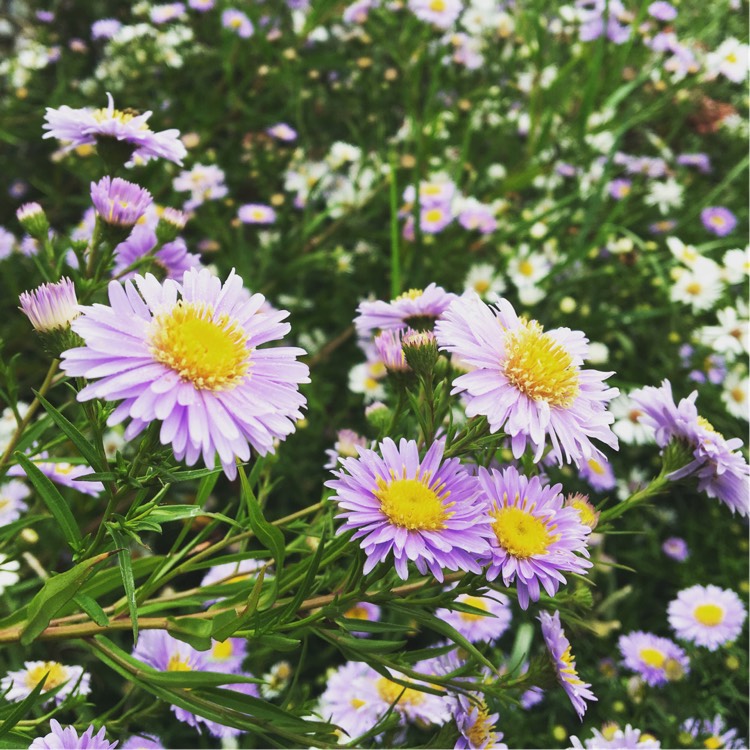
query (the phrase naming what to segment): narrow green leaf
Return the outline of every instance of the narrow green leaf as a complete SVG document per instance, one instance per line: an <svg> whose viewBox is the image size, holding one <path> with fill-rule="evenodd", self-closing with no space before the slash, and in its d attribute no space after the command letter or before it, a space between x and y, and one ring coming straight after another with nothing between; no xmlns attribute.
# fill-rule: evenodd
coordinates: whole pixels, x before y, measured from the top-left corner
<svg viewBox="0 0 750 750"><path fill-rule="evenodd" d="M0 738L0 749L5 750L17 750L21 747L27 747L32 739L28 736L15 732L11 732L6 736Z"/></svg>
<svg viewBox="0 0 750 750"><path fill-rule="evenodd" d="M203 514L202 510L199 506L183 504L184 505L174 505L162 506L155 509L147 516L148 520L159 524L189 518L193 518Z"/></svg>
<svg viewBox="0 0 750 750"><path fill-rule="evenodd" d="M212 644L211 641L212 623L207 619L198 619L185 617L179 618L168 617L167 620L167 631L174 637L188 644L199 651L205 651L210 649Z"/></svg>
<svg viewBox="0 0 750 750"><path fill-rule="evenodd" d="M269 566L265 566L258 571L256 580L244 610L229 622L224 623L220 626L213 625L212 635L219 641L223 641L232 635L251 619L257 610L259 598L261 593L266 570Z"/></svg>
<svg viewBox="0 0 750 750"><path fill-rule="evenodd" d="M40 694L41 693L49 673L44 676L24 700L13 707L13 710L5 717L0 725L0 738L9 733L12 728L21 720L28 715L38 702L44 702L50 699L47 694L42 701L38 701ZM0 747L18 747L18 745L0 745Z"/></svg>
<svg viewBox="0 0 750 750"><path fill-rule="evenodd" d="M300 645L301 641L298 639L277 634L266 634L259 636L252 634L248 634L254 647L263 647L268 648L274 651L285 652L295 651Z"/></svg>
<svg viewBox="0 0 750 750"><path fill-rule="evenodd" d="M38 467L23 454L16 452L15 456L18 462L50 511L59 525L68 544L75 553L79 550L82 537L73 515L67 503L50 479L44 475Z"/></svg>
<svg viewBox="0 0 750 750"><path fill-rule="evenodd" d="M86 459L90 466L98 472L107 472L109 467L105 458L104 460L92 443L59 411L42 396L35 391L36 397L54 422L76 447L82 456Z"/></svg>
<svg viewBox="0 0 750 750"><path fill-rule="evenodd" d="M196 505L201 507L204 505L217 482L220 475L218 471L203 477L200 482L196 495Z"/></svg>
<svg viewBox="0 0 750 750"><path fill-rule="evenodd" d="M523 623L518 627L508 663L510 669L517 669L527 659L533 639L534 633L534 626L530 623Z"/></svg>
<svg viewBox="0 0 750 750"><path fill-rule="evenodd" d="M74 598L75 603L99 626L104 627L109 624L109 619L105 612L95 599L85 594L79 592Z"/></svg>
<svg viewBox="0 0 750 750"><path fill-rule="evenodd" d="M126 596L129 612L131 619L134 643L137 643L138 637L138 614L135 593L135 586L133 568L131 555L125 535L114 525L108 524L108 531L118 549L118 562L122 581Z"/></svg>
<svg viewBox="0 0 750 750"><path fill-rule="evenodd" d="M34 597L29 605L27 622L22 631L20 641L22 645L27 646L48 626L51 620L59 610L72 599L93 571L93 567L111 556L115 552L106 552L88 560L83 561L67 571L49 578L41 589Z"/></svg>
<svg viewBox="0 0 750 750"><path fill-rule="evenodd" d="M277 577L280 572L285 558L285 543L283 533L277 528L269 523L265 518L249 483L243 465L238 467L243 493L247 506L250 525L260 542L271 552L276 564Z"/></svg>

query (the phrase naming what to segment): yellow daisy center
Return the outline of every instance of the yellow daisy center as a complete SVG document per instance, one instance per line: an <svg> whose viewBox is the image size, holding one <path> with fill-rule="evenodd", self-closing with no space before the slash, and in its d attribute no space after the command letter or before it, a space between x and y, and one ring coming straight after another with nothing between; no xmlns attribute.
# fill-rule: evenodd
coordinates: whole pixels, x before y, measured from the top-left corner
<svg viewBox="0 0 750 750"><path fill-rule="evenodd" d="M360 605L356 605L344 613L344 617L350 619L369 620L368 612L366 608Z"/></svg>
<svg viewBox="0 0 750 750"><path fill-rule="evenodd" d="M724 618L724 610L718 605L709 603L700 605L695 608L693 614L696 620L704 626L713 627L721 624Z"/></svg>
<svg viewBox="0 0 750 750"><path fill-rule="evenodd" d="M243 329L225 313L215 315L212 307L204 303L180 301L170 310L154 317L150 342L151 350L156 360L164 364L179 374L183 380L191 382L197 389L217 391L234 389L245 377L251 365L247 345L247 337Z"/></svg>
<svg viewBox="0 0 750 750"><path fill-rule="evenodd" d="M423 289L412 288L396 297L394 301L399 301L403 300L408 299L414 300L420 297L423 293Z"/></svg>
<svg viewBox="0 0 750 750"><path fill-rule="evenodd" d="M714 735L704 740L704 747L710 750L716 750L725 746L720 738Z"/></svg>
<svg viewBox="0 0 750 750"><path fill-rule="evenodd" d="M477 293L481 295L487 292L490 287L490 282L486 280L479 280L474 283L474 288Z"/></svg>
<svg viewBox="0 0 750 750"><path fill-rule="evenodd" d="M440 185L434 184L428 184L422 186L420 190L420 194L428 196L432 196L440 194L442 189ZM433 10L442 10L442 8L440 9L433 8Z"/></svg>
<svg viewBox="0 0 750 750"><path fill-rule="evenodd" d="M392 524L411 530L440 530L446 527L445 522L454 514L448 511L453 503L444 504L444 500L451 494L444 490L444 484L429 485L429 474L417 479L393 478L389 481L377 478L378 490L373 493L380 502L380 508Z"/></svg>
<svg viewBox="0 0 750 750"><path fill-rule="evenodd" d="M435 222L440 221L443 215L442 209L437 208L426 210L425 217L426 222Z"/></svg>
<svg viewBox="0 0 750 750"><path fill-rule="evenodd" d="M44 685L43 692L53 689L66 682L69 678L68 672L64 665L53 661L47 661L29 670L26 674L25 679L26 685L29 690L33 690L41 681L44 676L48 673L48 675Z"/></svg>
<svg viewBox="0 0 750 750"><path fill-rule="evenodd" d="M661 668L665 665L666 658L665 654L661 651L655 648L648 647L640 650L639 654L640 658L646 665L657 668Z"/></svg>
<svg viewBox="0 0 750 750"><path fill-rule="evenodd" d="M605 469L601 463L592 458L588 460L588 464L590 468L594 473L598 475L602 475L605 473Z"/></svg>
<svg viewBox="0 0 750 750"><path fill-rule="evenodd" d="M565 666L560 667L560 675L566 682L572 685L582 685L583 681L578 676L577 670L574 665L574 657L571 652L571 645L568 645L566 651L561 655L560 659Z"/></svg>
<svg viewBox="0 0 750 750"><path fill-rule="evenodd" d="M466 596L461 599L461 603L483 611L488 613L489 609L486 600L482 597ZM461 619L465 621L471 622L484 619L483 615L465 612L459 612Z"/></svg>
<svg viewBox="0 0 750 750"><path fill-rule="evenodd" d="M421 704L424 699L424 693L411 688L405 688L401 685L382 676L376 683L376 687L379 695L383 700L389 704L393 704L398 700L398 704L410 704L414 706Z"/></svg>
<svg viewBox="0 0 750 750"><path fill-rule="evenodd" d="M544 521L534 516L522 508L514 506L497 508L489 512L493 518L492 527L497 538L498 544L514 557L521 558L526 558L546 553L550 544L559 537L553 537L549 532L557 527L553 526L548 529Z"/></svg>
<svg viewBox="0 0 750 750"><path fill-rule="evenodd" d="M697 419L698 424L702 427L708 432L719 437L722 437L721 433L719 433L709 421L702 416L698 416Z"/></svg>
<svg viewBox="0 0 750 750"><path fill-rule="evenodd" d="M178 652L170 656L167 666L167 671L192 671L192 667L188 663Z"/></svg>
<svg viewBox="0 0 750 750"><path fill-rule="evenodd" d="M358 698L354 698L350 700L350 705L356 710L360 708L366 704L366 702L365 701Z"/></svg>
<svg viewBox="0 0 750 750"><path fill-rule="evenodd" d="M229 658L233 655L233 646L231 640L228 639L221 642L217 642L212 649L212 654L215 659L221 660L225 660Z"/></svg>
<svg viewBox="0 0 750 750"><path fill-rule="evenodd" d="M524 260L519 263L518 270L521 275L529 277L533 275L534 271L534 267L532 263L528 260Z"/></svg>
<svg viewBox="0 0 750 750"><path fill-rule="evenodd" d="M592 504L587 500L585 496L579 495L571 497L568 503L569 507L575 508L579 513L580 519L582 524L589 527L593 530L597 525L599 515Z"/></svg>
<svg viewBox="0 0 750 750"><path fill-rule="evenodd" d="M544 333L542 327L534 320L521 325L518 329L508 334L506 338L506 360L504 364L504 372L510 383L528 397L535 401L544 401L551 406L569 408L578 394L578 367L574 365L572 356L548 334Z"/></svg>
<svg viewBox="0 0 750 750"><path fill-rule="evenodd" d="M430 4L430 10L437 12L444 12L446 9L446 3L442 0L433 0Z"/></svg>
<svg viewBox="0 0 750 750"><path fill-rule="evenodd" d="M492 731L493 727L489 720L489 711L486 705L482 704L478 709L477 718L466 733L466 735L470 742L470 747L490 747L494 746L494 734Z"/></svg>
<svg viewBox="0 0 750 750"><path fill-rule="evenodd" d="M110 120L117 120L124 124L132 120L137 115L134 113L123 111L117 109L111 110L103 108L99 108L93 112L93 116L96 121L100 123Z"/></svg>
<svg viewBox="0 0 750 750"><path fill-rule="evenodd" d="M697 281L693 281L686 286L685 291L689 294L695 296L701 292L702 288L701 284Z"/></svg>

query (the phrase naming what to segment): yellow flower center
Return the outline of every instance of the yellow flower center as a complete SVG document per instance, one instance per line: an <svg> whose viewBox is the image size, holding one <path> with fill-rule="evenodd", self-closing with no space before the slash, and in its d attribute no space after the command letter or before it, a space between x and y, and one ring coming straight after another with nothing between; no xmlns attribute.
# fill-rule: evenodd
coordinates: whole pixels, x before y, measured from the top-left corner
<svg viewBox="0 0 750 750"><path fill-rule="evenodd" d="M466 596L461 599L461 603L465 604L485 612L490 611L484 597ZM465 621L471 622L484 619L483 615L465 612L459 612L461 619Z"/></svg>
<svg viewBox="0 0 750 750"><path fill-rule="evenodd" d="M590 468L594 473L598 475L602 475L605 473L605 469L601 463L592 458L588 460L588 464Z"/></svg>
<svg viewBox="0 0 750 750"><path fill-rule="evenodd" d="M529 277L533 275L534 271L534 267L531 262L527 260L524 260L519 263L518 270L521 275Z"/></svg>
<svg viewBox="0 0 750 750"><path fill-rule="evenodd" d="M438 208L433 208L426 211L425 216L425 220L428 222L437 222L441 220L443 216L443 211Z"/></svg>
<svg viewBox="0 0 750 750"><path fill-rule="evenodd" d="M132 120L136 115L136 113L129 112L118 110L119 109L110 110L103 108L99 108L93 112L94 119L99 123L105 122L109 120L117 120L124 124Z"/></svg>
<svg viewBox="0 0 750 750"><path fill-rule="evenodd" d="M369 620L368 611L363 606L359 605L355 605L344 613L344 618L352 619Z"/></svg>
<svg viewBox="0 0 750 750"><path fill-rule="evenodd" d="M440 194L442 189L440 185L434 184L428 184L422 186L420 190L421 195L431 196Z"/></svg>
<svg viewBox="0 0 750 750"><path fill-rule="evenodd" d="M574 496L570 497L566 505L575 508L579 513L581 523L593 530L598 523L599 516L594 507L585 496L577 494Z"/></svg>
<svg viewBox="0 0 750 750"><path fill-rule="evenodd" d="M732 399L738 403L742 403L745 399L745 393L743 389L736 387L730 391L730 395Z"/></svg>
<svg viewBox="0 0 750 750"><path fill-rule="evenodd" d="M225 660L230 658L233 654L233 646L231 640L228 639L221 642L217 642L212 649L212 654L215 659L220 660Z"/></svg>
<svg viewBox="0 0 750 750"><path fill-rule="evenodd" d="M548 529L544 521L534 516L522 507L506 507L496 508L489 513L494 519L492 526L497 538L498 544L510 554L518 558L526 558L546 553L550 544L559 537L553 537L549 532L554 529L554 525Z"/></svg>
<svg viewBox="0 0 750 750"><path fill-rule="evenodd" d="M479 280L474 283L474 288L477 293L481 295L487 292L490 287L490 282L486 280Z"/></svg>
<svg viewBox="0 0 750 750"><path fill-rule="evenodd" d="M394 301L399 301L403 300L408 299L414 300L420 297L423 293L423 289L412 288L396 297Z"/></svg>
<svg viewBox="0 0 750 750"><path fill-rule="evenodd" d="M533 401L545 401L551 406L568 408L572 404L578 393L578 368L574 365L572 356L548 334L544 333L542 327L534 320L521 325L518 329L508 334L506 338L506 360L504 364L504 372L510 383Z"/></svg>
<svg viewBox="0 0 750 750"><path fill-rule="evenodd" d="M725 56L725 61L731 64L735 64L738 60L737 55L733 52L732 52Z"/></svg>
<svg viewBox="0 0 750 750"><path fill-rule="evenodd" d="M704 741L704 747L710 750L716 750L724 747L724 744L720 738L715 735L713 735Z"/></svg>
<svg viewBox="0 0 750 750"><path fill-rule="evenodd" d="M560 675L565 681L572 685L582 685L583 681L578 676L574 663L574 657L571 652L571 645L568 645L567 650L559 657L565 666L560 668Z"/></svg>
<svg viewBox="0 0 750 750"><path fill-rule="evenodd" d="M693 281L687 285L685 290L689 294L694 296L698 295L701 291L702 287L699 282Z"/></svg>
<svg viewBox="0 0 750 750"><path fill-rule="evenodd" d="M446 9L446 3L442 0L433 0L430 4L430 10L437 12L444 12Z"/></svg>
<svg viewBox="0 0 750 750"><path fill-rule="evenodd" d="M380 502L380 508L392 524L411 530L439 530L445 528L445 522L454 514L448 510L454 503L445 504L444 501L451 493L444 490L444 484L429 485L429 474L417 479L398 478L392 477L390 482L377 477L378 490L373 493Z"/></svg>
<svg viewBox="0 0 750 750"><path fill-rule="evenodd" d="M356 710L360 708L366 704L366 702L365 701L358 698L354 698L350 700L350 705Z"/></svg>
<svg viewBox="0 0 750 750"><path fill-rule="evenodd" d="M48 675L44 685L43 692L53 689L66 682L69 678L68 672L64 665L53 661L47 661L29 670L25 677L26 686L29 690L33 690L41 681L44 676L48 673Z"/></svg>
<svg viewBox="0 0 750 750"><path fill-rule="evenodd" d="M167 671L192 671L192 667L188 663L179 653L174 653L169 659L167 666Z"/></svg>
<svg viewBox="0 0 750 750"><path fill-rule="evenodd" d="M215 315L212 307L204 303L180 301L170 310L154 317L150 340L151 350L156 360L164 364L179 374L183 380L191 382L197 389L217 391L233 389L244 379L251 365L247 345L247 337L243 329L225 313Z"/></svg>
<svg viewBox="0 0 750 750"><path fill-rule="evenodd" d="M698 416L697 419L698 424L708 432L719 437L722 437L721 433L719 433L709 421L702 416Z"/></svg>
<svg viewBox="0 0 750 750"><path fill-rule="evenodd" d="M471 747L491 747L495 746L495 736L492 725L489 720L489 711L486 705L482 704L478 708L477 718L466 733L468 739Z"/></svg>
<svg viewBox="0 0 750 750"><path fill-rule="evenodd" d="M709 603L700 605L695 608L693 614L696 620L705 626L712 627L720 625L724 618L724 610L718 605Z"/></svg>
<svg viewBox="0 0 750 750"><path fill-rule="evenodd" d="M640 658L646 665L661 669L665 664L666 658L665 654L656 648L647 647L640 650L639 654Z"/></svg>
<svg viewBox="0 0 750 750"><path fill-rule="evenodd" d="M413 707L419 705L424 699L424 693L411 688L405 688L401 685L382 676L377 682L376 686L379 696L390 705L395 703L398 699L398 704L411 704Z"/></svg>

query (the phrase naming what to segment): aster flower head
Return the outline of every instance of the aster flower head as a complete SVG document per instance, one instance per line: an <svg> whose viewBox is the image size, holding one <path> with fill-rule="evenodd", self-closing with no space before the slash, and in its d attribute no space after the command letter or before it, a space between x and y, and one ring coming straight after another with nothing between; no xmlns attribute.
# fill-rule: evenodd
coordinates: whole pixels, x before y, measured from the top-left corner
<svg viewBox="0 0 750 750"><path fill-rule="evenodd" d="M616 725L607 726L601 731L594 729L592 738L585 740L583 745L576 736L570 737L573 748L587 748L587 750L657 750L661 747L660 742L653 737L628 724L623 730Z"/></svg>
<svg viewBox="0 0 750 750"><path fill-rule="evenodd" d="M504 733L496 731L496 724L499 718L499 713L491 714L486 704L478 694L474 694L474 701L465 695L461 694L456 696L456 704L454 708L454 719L459 732L459 736L454 747L457 750L485 750L485 748L495 748L507 750L508 746L501 742Z"/></svg>
<svg viewBox="0 0 750 750"><path fill-rule="evenodd" d="M610 462L604 458L590 458L584 463L582 463L580 470L580 475L594 490L601 491L607 491L613 489L616 485L616 481L613 468Z"/></svg>
<svg viewBox="0 0 750 750"><path fill-rule="evenodd" d="M158 738L153 735L133 735L120 746L120 750L163 750L164 745Z"/></svg>
<svg viewBox="0 0 750 750"><path fill-rule="evenodd" d="M91 37L93 40L102 39L110 39L119 31L123 24L119 20L111 18L106 18L94 21L91 26Z"/></svg>
<svg viewBox="0 0 750 750"><path fill-rule="evenodd" d="M162 158L180 164L187 152L179 137L179 131L173 129L155 133L149 129L147 122L151 115L150 111L140 114L115 109L112 96L108 94L108 104L106 108L94 110L89 108L74 109L65 105L57 109L47 108L43 127L46 131L44 138L54 137L65 143L64 150L68 151L84 145L101 145L109 141L115 141L128 147L129 157L132 161L145 162L153 158Z"/></svg>
<svg viewBox="0 0 750 750"><path fill-rule="evenodd" d="M266 129L266 133L272 137L285 142L290 142L296 140L298 135L296 131L292 127L285 123L278 123Z"/></svg>
<svg viewBox="0 0 750 750"><path fill-rule="evenodd" d="M106 738L106 727L102 727L95 734L95 726L91 724L79 738L74 726L62 727L56 719L50 719L50 732L45 736L35 738L29 746L29 750L109 750L117 747L118 742L109 742Z"/></svg>
<svg viewBox="0 0 750 750"><path fill-rule="evenodd" d="M668 620L678 638L689 641L714 651L721 645L734 641L740 635L747 613L744 605L735 592L729 589L722 589L714 585L695 585L679 592L676 598L668 605Z"/></svg>
<svg viewBox="0 0 750 750"><path fill-rule="evenodd" d="M37 239L46 237L49 230L49 222L43 209L39 203L35 202L30 202L22 205L16 212L16 216L19 222L26 231L32 236Z"/></svg>
<svg viewBox="0 0 750 750"><path fill-rule="evenodd" d="M120 227L132 227L143 215L152 202L152 197L148 190L124 179L105 176L97 183L91 182L91 198L98 215L108 224Z"/></svg>
<svg viewBox="0 0 750 750"><path fill-rule="evenodd" d="M368 573L392 553L396 572L404 580L408 579L408 562L413 561L421 574L429 572L440 581L444 579L443 570L463 570L480 573L482 559L489 551L489 538L492 534L474 479L461 467L458 459L443 460L444 441L435 441L421 460L416 442L402 439L398 445L387 437L379 446L379 452L362 448L358 458L342 459L342 470L333 472L338 477L325 483L337 493L334 497L341 509L339 517L346 520L337 533L353 531L352 541L361 539L360 545L367 555L363 573Z"/></svg>
<svg viewBox="0 0 750 750"><path fill-rule="evenodd" d="M733 213L725 207L720 206L708 207L701 211L701 221L706 229L719 237L723 237L731 233L737 225L737 220Z"/></svg>
<svg viewBox="0 0 750 750"><path fill-rule="evenodd" d="M359 451L359 447L367 447L369 441L364 437L351 430L345 429L339 431L333 449L326 449L326 454L328 457L328 461L323 467L327 469L335 469L339 462L340 458L351 457L356 457Z"/></svg>
<svg viewBox="0 0 750 750"><path fill-rule="evenodd" d="M25 699L43 679L46 674L42 695L55 688L60 688L53 698L58 706L69 694L86 695L90 692L90 675L84 671L82 667L74 665L66 665L56 661L26 661L22 670L10 671L0 682L0 689L7 701L20 701Z"/></svg>
<svg viewBox="0 0 750 750"><path fill-rule="evenodd" d="M565 501L565 506L575 508L579 513L582 524L587 527L592 531L596 528L600 514L589 500L588 496L580 493L577 493L568 495Z"/></svg>
<svg viewBox="0 0 750 750"><path fill-rule="evenodd" d="M718 713L713 719L705 719L689 718L682 725L681 729L685 736L680 738L684 745L714 749L720 748L731 749L748 747L735 729L728 729L724 720Z"/></svg>
<svg viewBox="0 0 750 750"><path fill-rule="evenodd" d="M308 381L308 367L295 359L305 351L291 347L257 348L263 344L283 337L289 330L286 310L268 314L258 312L265 301L261 294L249 296L234 271L224 284L207 270L192 270L185 273L181 285L169 279L160 284L152 274L122 283L109 282L109 304L82 308L84 313L74 322L74 329L84 341L84 346L64 352L62 368L70 375L92 380L78 395L80 401L96 398L121 402L109 419L110 426L130 418L124 439L131 440L155 420L161 423L160 438L163 445L171 444L176 458L192 466L202 454L206 466L214 466L217 454L227 476L236 477L236 459L249 460L251 445L261 456L274 451L274 441L292 433L306 403L297 386Z"/></svg>
<svg viewBox="0 0 750 750"><path fill-rule="evenodd" d="M680 679L689 672L689 660L686 652L671 640L642 631L634 631L619 637L618 646L623 658L623 665L639 674L648 685L657 686Z"/></svg>
<svg viewBox="0 0 750 750"><path fill-rule="evenodd" d="M675 480L690 476L697 477L699 491L705 491L708 496L717 498L726 504L731 510L743 516L747 515L750 502L750 490L748 483L750 468L737 449L743 445L739 438L727 440L706 420L699 416L695 403L698 395L695 391L675 405L670 382L665 379L659 388L649 386L630 394L633 400L642 411L641 421L653 428L657 444L664 449L673 439L687 445L692 454L693 460L667 475L669 479Z"/></svg>
<svg viewBox="0 0 750 750"><path fill-rule="evenodd" d="M254 32L254 26L246 14L239 10L234 8L228 8L222 12L222 26L227 29L235 33L242 38L248 38L252 36Z"/></svg>
<svg viewBox="0 0 750 750"><path fill-rule="evenodd" d="M515 581L520 606L526 610L530 601L539 601L540 584L551 597L555 595L561 583L565 583L564 571L582 574L590 567L586 542L590 529L582 523L578 510L572 506L565 507L560 485L546 486L537 475L529 479L521 474L512 465L501 471L479 468L478 479L487 503L492 529L490 564L485 574L490 582L501 575L506 587Z"/></svg>
<svg viewBox="0 0 750 750"><path fill-rule="evenodd" d="M506 596L498 592L486 590L476 595L461 594L455 598L455 603L468 606L484 614L455 609L452 606L436 609L435 616L453 627L470 642L493 642L499 638L508 630L512 617L510 602Z"/></svg>
<svg viewBox="0 0 750 750"><path fill-rule="evenodd" d="M436 325L435 331L440 347L456 355L473 369L453 380L453 393L464 393L468 401L466 409L467 416L486 415L492 433L502 429L510 436L513 456L518 459L529 445L534 450L536 462L541 459L548 437L552 447L550 454L560 463L572 461L579 465L590 458L604 458L589 440L595 438L616 449L619 442L609 427L614 418L606 410L606 404L619 392L614 388L607 388L603 382L610 374L581 368L588 349L583 332L562 328L546 331L536 321L519 318L508 301L501 298L496 309L487 305L470 291L454 302Z"/></svg>
<svg viewBox="0 0 750 750"><path fill-rule="evenodd" d="M379 358L384 364L387 370L391 373L402 373L411 371L411 368L407 362L405 356L402 346L402 336L406 331L385 329L377 335L374 342Z"/></svg>
<svg viewBox="0 0 750 750"><path fill-rule="evenodd" d="M46 333L57 330L65 330L69 328L72 321L80 315L74 283L68 278L64 277L59 282L43 284L39 287L29 292L24 292L19 296L20 308L29 319L37 332Z"/></svg>
<svg viewBox="0 0 750 750"><path fill-rule="evenodd" d="M29 508L24 501L31 493L29 489L23 482L16 480L11 480L0 485L0 527L4 526L18 519Z"/></svg>
<svg viewBox="0 0 750 750"><path fill-rule="evenodd" d="M242 664L247 654L247 641L242 638L228 638L223 641L212 640L212 644L211 648L208 652L207 667L210 671L221 672L236 673L240 672Z"/></svg>
<svg viewBox="0 0 750 750"><path fill-rule="evenodd" d="M560 622L559 612L555 611L554 616L546 612L541 612L539 617L545 642L553 663L558 680L564 689L578 715L582 720L587 708L587 701L598 701L590 689L591 685L582 681L578 675L574 658L571 652L571 645L565 634Z"/></svg>
<svg viewBox="0 0 750 750"><path fill-rule="evenodd" d="M662 550L665 555L678 562L683 562L688 558L690 553L686 541L679 537L671 537L666 539L662 545Z"/></svg>
<svg viewBox="0 0 750 750"><path fill-rule="evenodd" d="M84 464L72 464L66 461L50 460L47 452L43 452L30 459L43 474L56 483L97 498L104 489L102 482L79 481L79 477L92 473L93 469L89 466ZM19 465L14 465L8 471L9 476L25 477L27 472Z"/></svg>
<svg viewBox="0 0 750 750"><path fill-rule="evenodd" d="M440 29L448 29L453 25L461 12L463 8L463 3L459 0L408 0L408 7L418 19L430 23Z"/></svg>
<svg viewBox="0 0 750 750"><path fill-rule="evenodd" d="M241 222L249 224L273 224L276 220L276 212L269 206L262 204L244 204L238 210L238 217Z"/></svg>
<svg viewBox="0 0 750 750"><path fill-rule="evenodd" d="M344 618L358 620L369 622L379 622L381 617L381 609L379 606L369 602L358 602L343 613ZM371 633L367 631L360 631L352 630L350 634L362 637L370 637Z"/></svg>
<svg viewBox="0 0 750 750"><path fill-rule="evenodd" d="M153 253L159 241L156 233L146 224L138 224L126 240L118 244L115 250L115 264L112 274L118 278L125 280L135 278L137 271L132 269L134 264L149 258L165 278L181 281L186 271L193 269L199 270L203 268L199 254L189 253L185 241L179 237L163 244Z"/></svg>

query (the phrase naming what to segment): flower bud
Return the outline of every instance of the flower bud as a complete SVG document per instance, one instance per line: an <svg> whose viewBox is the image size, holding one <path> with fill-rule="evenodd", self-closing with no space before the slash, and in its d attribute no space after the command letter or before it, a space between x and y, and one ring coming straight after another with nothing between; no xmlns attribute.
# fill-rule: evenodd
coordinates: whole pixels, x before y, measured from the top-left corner
<svg viewBox="0 0 750 750"><path fill-rule="evenodd" d="M402 346L404 357L411 368L420 375L429 375L433 373L439 354L435 335L430 331L416 331L409 329L402 336Z"/></svg>
<svg viewBox="0 0 750 750"><path fill-rule="evenodd" d="M41 206L35 202L23 204L17 211L16 214L18 220L24 229L34 238L41 242L47 238L49 229L49 223L45 213Z"/></svg>
<svg viewBox="0 0 750 750"><path fill-rule="evenodd" d="M47 283L29 292L24 292L19 296L20 308L27 316L36 330L41 333L46 333L69 328L71 321L80 314L74 284L70 279L64 278L56 283Z"/></svg>
<svg viewBox="0 0 750 750"><path fill-rule="evenodd" d="M174 241L179 234L184 228L187 222L187 217L185 213L175 208L167 207L163 211L156 228L156 235L159 243L164 244Z"/></svg>

